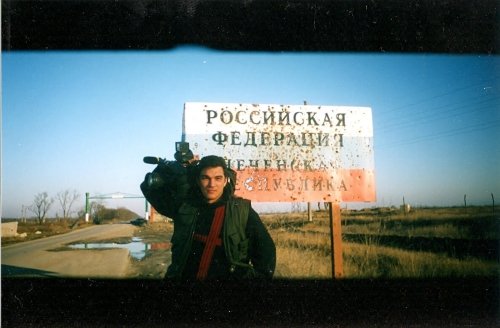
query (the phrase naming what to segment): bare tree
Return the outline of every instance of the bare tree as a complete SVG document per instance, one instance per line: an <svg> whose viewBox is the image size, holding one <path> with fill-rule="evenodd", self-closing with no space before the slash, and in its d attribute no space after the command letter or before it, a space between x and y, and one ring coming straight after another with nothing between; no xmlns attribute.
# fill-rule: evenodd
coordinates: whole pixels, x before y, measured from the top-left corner
<svg viewBox="0 0 500 328"><path fill-rule="evenodd" d="M53 198L49 198L47 192L43 192L37 194L32 204L29 208L29 210L35 214L39 223L45 223L45 218L54 200Z"/></svg>
<svg viewBox="0 0 500 328"><path fill-rule="evenodd" d="M61 206L63 213L63 219L66 219L70 217L71 213L71 208L76 200L80 197L80 195L76 190L70 191L68 189L58 193L57 196L56 196Z"/></svg>

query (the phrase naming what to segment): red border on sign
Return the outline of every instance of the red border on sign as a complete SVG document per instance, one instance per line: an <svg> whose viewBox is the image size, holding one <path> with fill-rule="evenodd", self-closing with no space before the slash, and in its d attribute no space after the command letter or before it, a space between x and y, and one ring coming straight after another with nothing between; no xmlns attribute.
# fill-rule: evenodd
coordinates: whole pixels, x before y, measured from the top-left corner
<svg viewBox="0 0 500 328"><path fill-rule="evenodd" d="M258 202L313 202L317 201L326 202L372 202L376 200L374 171L365 169L338 169L334 171L326 171L270 170L257 170L248 168L237 172L236 195Z"/></svg>

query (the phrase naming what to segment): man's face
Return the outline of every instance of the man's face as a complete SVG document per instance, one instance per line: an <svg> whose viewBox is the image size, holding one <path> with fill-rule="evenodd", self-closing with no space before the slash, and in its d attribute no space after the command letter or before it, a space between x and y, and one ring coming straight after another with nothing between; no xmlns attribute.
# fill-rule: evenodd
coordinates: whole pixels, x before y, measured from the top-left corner
<svg viewBox="0 0 500 328"><path fill-rule="evenodd" d="M200 189L203 195L208 203L213 203L217 201L222 195L227 181L226 177L224 176L224 172L222 167L207 167L201 171L199 178L199 183Z"/></svg>

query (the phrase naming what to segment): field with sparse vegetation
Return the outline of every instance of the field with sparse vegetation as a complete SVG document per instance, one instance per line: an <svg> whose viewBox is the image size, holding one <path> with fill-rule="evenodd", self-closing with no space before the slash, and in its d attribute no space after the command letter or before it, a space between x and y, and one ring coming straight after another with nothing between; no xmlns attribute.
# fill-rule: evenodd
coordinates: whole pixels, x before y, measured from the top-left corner
<svg viewBox="0 0 500 328"><path fill-rule="evenodd" d="M360 210L342 210L343 278L425 278L498 277L500 273L499 243L500 239L500 218L498 213L494 214L491 207L474 207L462 208L414 208L408 214L394 208L379 208ZM330 229L329 215L327 211L314 211L312 221L308 220L307 212L287 213L261 214L261 218L267 227L276 245L277 253L276 279L330 279L332 275ZM27 232L27 237L22 238L16 237L2 238L2 245L40 238L66 232L93 224L78 220L58 220L52 219L42 224L35 221L19 222L18 233ZM147 233L147 239L155 241L167 241L172 230L171 223L164 222L150 224L145 228L141 229L141 233Z"/></svg>
<svg viewBox="0 0 500 328"><path fill-rule="evenodd" d="M408 213L404 213L394 208L379 208L356 211L352 210L342 210L342 221L343 277L348 278L431 278L454 277L497 277L500 273L499 250L500 228L500 217L494 214L491 207L470 207L466 208L416 208ZM332 277L330 230L329 215L327 211L315 211L311 222L306 213L272 214L261 215L276 244L278 263L275 278L323 279Z"/></svg>

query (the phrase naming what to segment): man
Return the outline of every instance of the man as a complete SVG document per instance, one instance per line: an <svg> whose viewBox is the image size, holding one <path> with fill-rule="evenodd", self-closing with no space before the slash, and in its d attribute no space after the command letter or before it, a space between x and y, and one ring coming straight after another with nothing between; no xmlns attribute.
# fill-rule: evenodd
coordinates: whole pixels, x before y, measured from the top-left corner
<svg viewBox="0 0 500 328"><path fill-rule="evenodd" d="M165 183L162 187L155 190L150 184L150 176L146 175L145 181L140 186L146 198L160 213L173 219L174 229L172 240L172 262L167 271L166 278L176 278L192 280L219 279L272 278L275 269L276 255L275 246L267 230L248 200L234 196L235 172L227 167L224 159L217 156L206 156L197 163L186 168L175 162L163 168L159 166L153 172L161 175Z"/></svg>

